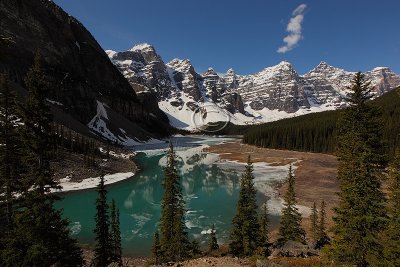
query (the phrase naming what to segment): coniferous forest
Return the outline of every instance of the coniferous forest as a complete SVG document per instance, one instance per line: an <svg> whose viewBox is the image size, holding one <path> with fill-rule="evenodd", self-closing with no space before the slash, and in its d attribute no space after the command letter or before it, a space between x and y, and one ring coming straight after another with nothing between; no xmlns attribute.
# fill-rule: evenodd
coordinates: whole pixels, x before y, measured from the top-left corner
<svg viewBox="0 0 400 267"><path fill-rule="evenodd" d="M337 123L339 118L344 111L342 110L328 111L319 113L315 113L254 126L244 131L243 142L252 145L277 149L285 149L312 152L327 153L335 153L338 144L337 135ZM395 150L400 144L400 87L378 98L371 101L371 104L379 109L381 113L380 117L383 125L382 136L386 151L391 159L394 156Z"/></svg>

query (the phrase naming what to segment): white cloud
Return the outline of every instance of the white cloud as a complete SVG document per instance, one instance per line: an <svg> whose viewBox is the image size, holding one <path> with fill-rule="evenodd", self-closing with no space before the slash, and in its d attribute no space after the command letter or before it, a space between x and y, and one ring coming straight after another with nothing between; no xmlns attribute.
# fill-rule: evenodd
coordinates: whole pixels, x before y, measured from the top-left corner
<svg viewBox="0 0 400 267"><path fill-rule="evenodd" d="M285 53L293 49L299 41L303 38L302 33L302 23L304 19L304 12L306 8L306 4L301 4L292 12L292 16L287 26L286 30L289 34L283 39L285 45L281 47L276 51L279 53Z"/></svg>
<svg viewBox="0 0 400 267"><path fill-rule="evenodd" d="M304 14L303 13L307 6L305 5L307 4L300 4L292 13L293 16L296 16L300 14Z"/></svg>

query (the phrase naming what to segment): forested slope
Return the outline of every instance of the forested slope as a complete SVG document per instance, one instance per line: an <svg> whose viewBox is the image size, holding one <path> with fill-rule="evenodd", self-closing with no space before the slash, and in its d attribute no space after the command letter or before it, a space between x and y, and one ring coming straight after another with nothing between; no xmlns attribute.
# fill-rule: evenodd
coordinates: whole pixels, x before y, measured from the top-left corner
<svg viewBox="0 0 400 267"><path fill-rule="evenodd" d="M306 115L255 126L247 130L243 137L243 142L249 144L265 147L273 148L326 153L334 153L336 145L336 127L337 121L342 110L336 110ZM400 145L400 88L398 88L372 101L372 104L380 107L382 114L383 133L389 155L393 155L396 147Z"/></svg>

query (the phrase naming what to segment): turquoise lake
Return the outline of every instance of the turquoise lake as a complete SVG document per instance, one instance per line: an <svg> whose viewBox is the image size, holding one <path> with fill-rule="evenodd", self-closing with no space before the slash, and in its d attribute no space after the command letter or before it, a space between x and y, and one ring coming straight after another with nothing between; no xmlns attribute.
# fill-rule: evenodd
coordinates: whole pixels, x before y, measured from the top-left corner
<svg viewBox="0 0 400 267"><path fill-rule="evenodd" d="M228 242L231 221L235 213L239 190L239 180L245 164L221 161L217 155L204 152L204 148L209 145L231 140L226 138L184 137L176 137L171 140L176 147L177 157L186 207L186 224L191 239L195 238L204 245L207 240L207 231L215 224L219 244ZM166 163L165 150L167 144L142 147L135 150L146 149L146 151L137 153L134 159L141 170L131 178L113 185L107 186L109 202L113 197L120 211L122 242L124 254L134 256L149 256L153 236L158 224L160 216L160 203L163 193L162 181L163 177L163 167ZM57 203L57 208L62 208L64 216L70 220L72 234L81 243L94 245L94 230L95 202L97 195L96 190L86 190L64 194L62 200ZM257 199L259 206L267 200L271 211L272 226L278 222L281 202L273 193L273 184L285 178L287 174L287 166L272 167L265 164L255 164L255 185L258 190Z"/></svg>

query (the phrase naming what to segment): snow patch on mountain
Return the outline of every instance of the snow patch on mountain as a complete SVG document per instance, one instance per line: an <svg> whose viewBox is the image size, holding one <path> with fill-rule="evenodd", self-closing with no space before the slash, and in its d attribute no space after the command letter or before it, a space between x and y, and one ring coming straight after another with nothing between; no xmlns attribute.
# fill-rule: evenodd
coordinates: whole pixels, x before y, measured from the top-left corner
<svg viewBox="0 0 400 267"><path fill-rule="evenodd" d="M153 49L153 48L150 44L146 43L141 43L139 44L138 44L134 46L129 50L132 51L138 51L142 50Z"/></svg>
<svg viewBox="0 0 400 267"><path fill-rule="evenodd" d="M106 51L111 60L135 88L141 85L141 90L157 95L159 108L166 113L172 125L178 128L193 130L198 128L198 122L194 122L194 117L200 115L201 123L212 123L218 121L226 121L228 113L229 121L235 124L253 124L273 121L285 118L316 112L341 108L347 105L346 95L355 73L331 66L323 61L312 70L304 75L299 75L288 61L283 61L274 66L268 67L259 72L252 75L238 75L233 69L229 69L226 74L222 74L210 68L202 74L197 73L189 60L174 59L166 65L150 44L138 44L128 51L122 52ZM370 82L376 97L393 89L400 85L400 77L385 67L378 67L364 74Z"/></svg>
<svg viewBox="0 0 400 267"><path fill-rule="evenodd" d="M109 141L125 146L131 147L145 144L149 143L150 144L160 142L164 142L156 139L150 139L146 141L141 141L136 138L132 138L126 134L126 130L119 128L119 134L114 134L109 128L109 120L107 112L107 105L97 100L97 113L87 125L91 131Z"/></svg>

